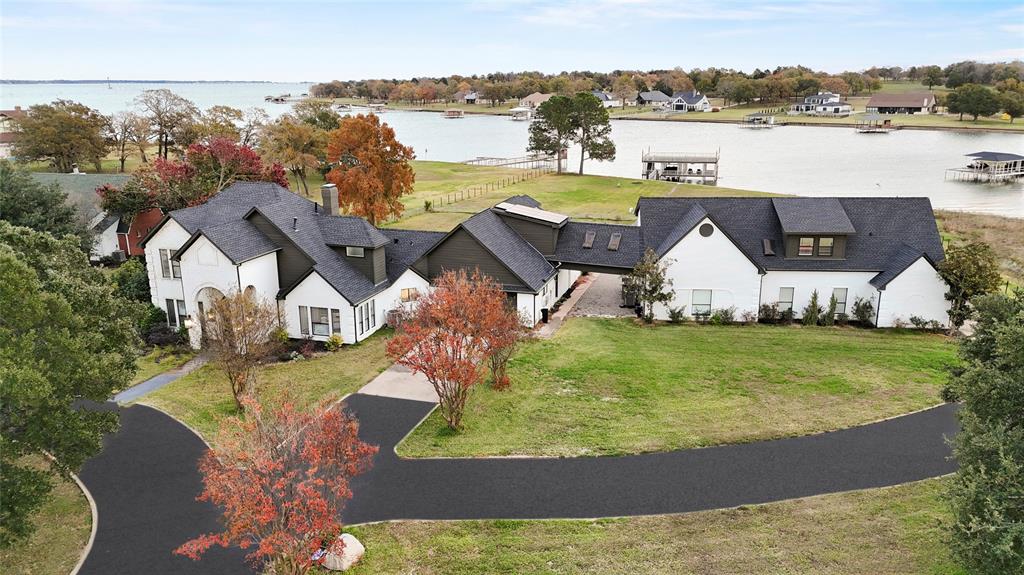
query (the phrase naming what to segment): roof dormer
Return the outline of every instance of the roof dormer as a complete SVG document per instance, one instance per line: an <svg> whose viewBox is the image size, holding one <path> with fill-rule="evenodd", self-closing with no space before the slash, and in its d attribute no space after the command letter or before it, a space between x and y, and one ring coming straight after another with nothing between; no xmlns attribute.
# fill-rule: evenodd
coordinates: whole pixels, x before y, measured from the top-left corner
<svg viewBox="0 0 1024 575"><path fill-rule="evenodd" d="M847 241L848 237L857 233L840 201L835 198L774 198L772 201L783 233L786 258L809 259L845 259Z"/></svg>

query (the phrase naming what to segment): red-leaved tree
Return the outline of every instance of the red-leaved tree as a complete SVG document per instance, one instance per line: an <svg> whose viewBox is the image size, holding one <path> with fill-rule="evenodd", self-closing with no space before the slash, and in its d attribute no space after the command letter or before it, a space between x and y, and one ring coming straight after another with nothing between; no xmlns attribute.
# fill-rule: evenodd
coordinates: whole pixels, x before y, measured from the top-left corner
<svg viewBox="0 0 1024 575"><path fill-rule="evenodd" d="M494 343L489 338L507 312L504 293L495 281L477 270L470 276L463 270L445 272L437 278L433 289L418 300L414 309L406 313L399 323L396 334L387 343L387 353L400 364L410 368L414 372L423 373L438 394L440 413L452 430L460 429L469 389L480 382Z"/></svg>
<svg viewBox="0 0 1024 575"><path fill-rule="evenodd" d="M492 384L493 389L503 390L510 387L511 381L507 374L507 364L520 343L529 335L529 331L517 309L511 305L503 305L499 307L492 306L488 308L489 316L483 320L484 337L487 344L488 362L491 374Z"/></svg>
<svg viewBox="0 0 1024 575"><path fill-rule="evenodd" d="M358 421L342 411L324 404L314 410L300 410L287 400L267 414L255 399L246 399L246 417L230 417L222 424L215 448L208 450L198 465L205 485L199 500L213 503L222 509L224 530L218 533L205 534L183 544L174 552L195 559L214 546L252 549L246 558L259 565L271 567L277 575L302 575L313 565L312 554L329 541L328 552L341 553L343 545L337 536L341 531L340 513L352 495L349 484L351 478L368 470L378 448L358 440Z"/></svg>

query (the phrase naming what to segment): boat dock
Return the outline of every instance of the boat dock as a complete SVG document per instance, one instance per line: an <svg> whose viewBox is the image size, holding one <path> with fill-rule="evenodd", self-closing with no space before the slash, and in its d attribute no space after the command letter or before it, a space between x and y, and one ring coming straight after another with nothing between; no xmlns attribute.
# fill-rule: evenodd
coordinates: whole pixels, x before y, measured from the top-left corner
<svg viewBox="0 0 1024 575"><path fill-rule="evenodd" d="M893 124L890 118L884 118L877 113L872 112L859 117L856 122L855 128L858 133L887 133L891 131L899 129L899 127Z"/></svg>
<svg viewBox="0 0 1024 575"><path fill-rule="evenodd" d="M554 155L542 154L532 154L524 156L507 158L493 157L479 157L469 160L464 161L463 163L469 165L497 167L504 167L524 169L554 169L555 165L555 159Z"/></svg>
<svg viewBox="0 0 1024 575"><path fill-rule="evenodd" d="M965 167L946 169L946 178L960 181L981 182L1005 182L1024 177L1024 156L1012 153L983 151L966 155L973 160Z"/></svg>
<svg viewBox="0 0 1024 575"><path fill-rule="evenodd" d="M713 185L717 185L719 169L720 151L713 153L669 152L654 152L648 151L642 155L642 178L656 180Z"/></svg>

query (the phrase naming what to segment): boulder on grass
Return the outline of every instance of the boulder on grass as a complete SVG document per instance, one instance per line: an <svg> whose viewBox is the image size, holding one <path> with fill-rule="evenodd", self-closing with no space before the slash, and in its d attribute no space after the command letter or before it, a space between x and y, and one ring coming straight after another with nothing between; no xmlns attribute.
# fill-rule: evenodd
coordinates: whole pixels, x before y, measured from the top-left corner
<svg viewBox="0 0 1024 575"><path fill-rule="evenodd" d="M336 554L329 551L320 565L324 568L333 571L346 571L359 561L365 553L365 548L357 538L350 534L344 533L338 537L343 542L344 546L341 554Z"/></svg>

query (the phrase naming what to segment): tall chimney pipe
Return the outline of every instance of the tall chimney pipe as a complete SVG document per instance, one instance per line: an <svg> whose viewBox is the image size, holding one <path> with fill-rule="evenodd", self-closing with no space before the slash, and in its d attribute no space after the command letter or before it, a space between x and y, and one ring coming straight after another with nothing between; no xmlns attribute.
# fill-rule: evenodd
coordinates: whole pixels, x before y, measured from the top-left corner
<svg viewBox="0 0 1024 575"><path fill-rule="evenodd" d="M325 215L335 216L339 214L339 199L336 185L332 183L326 183L321 186L322 200Z"/></svg>

